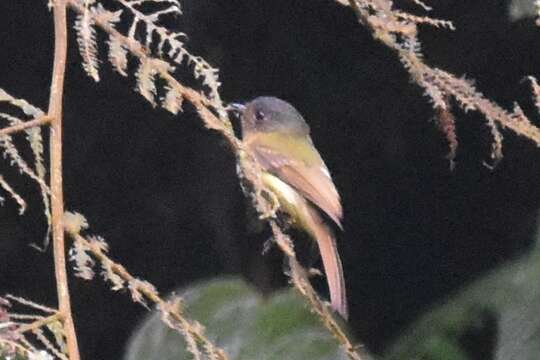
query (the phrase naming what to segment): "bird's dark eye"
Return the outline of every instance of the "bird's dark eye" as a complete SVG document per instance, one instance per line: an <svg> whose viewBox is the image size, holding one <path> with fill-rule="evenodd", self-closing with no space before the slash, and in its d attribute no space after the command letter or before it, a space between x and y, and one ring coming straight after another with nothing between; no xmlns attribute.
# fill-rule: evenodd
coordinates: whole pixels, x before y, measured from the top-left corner
<svg viewBox="0 0 540 360"><path fill-rule="evenodd" d="M257 112L256 110L255 117L258 122L259 122L263 121L265 117L265 116L264 112L263 112L259 110Z"/></svg>

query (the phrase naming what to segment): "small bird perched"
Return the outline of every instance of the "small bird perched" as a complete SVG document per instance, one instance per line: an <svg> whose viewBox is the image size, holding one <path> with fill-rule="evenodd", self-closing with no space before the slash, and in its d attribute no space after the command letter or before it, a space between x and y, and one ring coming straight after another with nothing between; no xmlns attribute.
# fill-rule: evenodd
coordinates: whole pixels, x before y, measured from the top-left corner
<svg viewBox="0 0 540 360"><path fill-rule="evenodd" d="M341 228L342 210L340 199L327 167L313 144L310 134L310 128L297 110L287 102L274 97L259 97L244 105L234 104L233 107L241 113L243 143L265 172L262 177L264 184L276 194L281 209L289 215L292 225L304 231L317 241L328 283L332 307L344 318L348 317L346 293L342 266L333 233L322 217L319 211L323 212Z"/></svg>

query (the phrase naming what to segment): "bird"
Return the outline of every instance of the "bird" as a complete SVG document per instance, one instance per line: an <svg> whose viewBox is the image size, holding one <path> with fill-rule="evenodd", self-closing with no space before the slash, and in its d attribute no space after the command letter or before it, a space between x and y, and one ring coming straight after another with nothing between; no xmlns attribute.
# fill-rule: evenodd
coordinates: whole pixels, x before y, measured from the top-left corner
<svg viewBox="0 0 540 360"><path fill-rule="evenodd" d="M324 214L342 230L343 212L340 197L329 171L321 156L315 147L310 135L310 128L300 113L289 103L276 97L260 96L244 104L234 103L231 107L238 112L241 125L242 141L247 152L251 154L263 170L262 181L276 196L280 210L287 214L292 226L305 232L316 241L321 256L329 290L331 306L345 319L349 317L343 268L332 229L322 214Z"/></svg>

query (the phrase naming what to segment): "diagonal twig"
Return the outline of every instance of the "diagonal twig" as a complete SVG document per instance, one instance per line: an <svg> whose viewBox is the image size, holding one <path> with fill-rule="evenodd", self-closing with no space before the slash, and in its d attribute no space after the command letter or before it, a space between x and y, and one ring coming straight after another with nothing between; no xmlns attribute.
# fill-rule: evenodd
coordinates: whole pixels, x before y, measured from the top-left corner
<svg viewBox="0 0 540 360"><path fill-rule="evenodd" d="M30 128L41 126L48 124L52 121L52 117L47 115L38 118L5 128L0 129L0 136L10 135L14 133L20 132L26 130Z"/></svg>

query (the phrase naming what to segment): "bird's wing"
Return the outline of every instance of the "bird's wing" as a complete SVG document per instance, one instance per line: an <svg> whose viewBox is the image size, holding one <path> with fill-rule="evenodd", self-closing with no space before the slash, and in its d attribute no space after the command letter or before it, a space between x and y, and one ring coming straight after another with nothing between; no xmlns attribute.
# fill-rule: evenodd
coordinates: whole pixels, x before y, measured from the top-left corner
<svg viewBox="0 0 540 360"><path fill-rule="evenodd" d="M300 194L308 199L318 207L325 213L341 228L342 208L339 195L332 180L329 172L326 166L322 160L313 162L309 164L304 161L290 158L283 154L277 149L264 146L252 146L251 151L260 165L266 170L274 174L297 190Z"/></svg>

